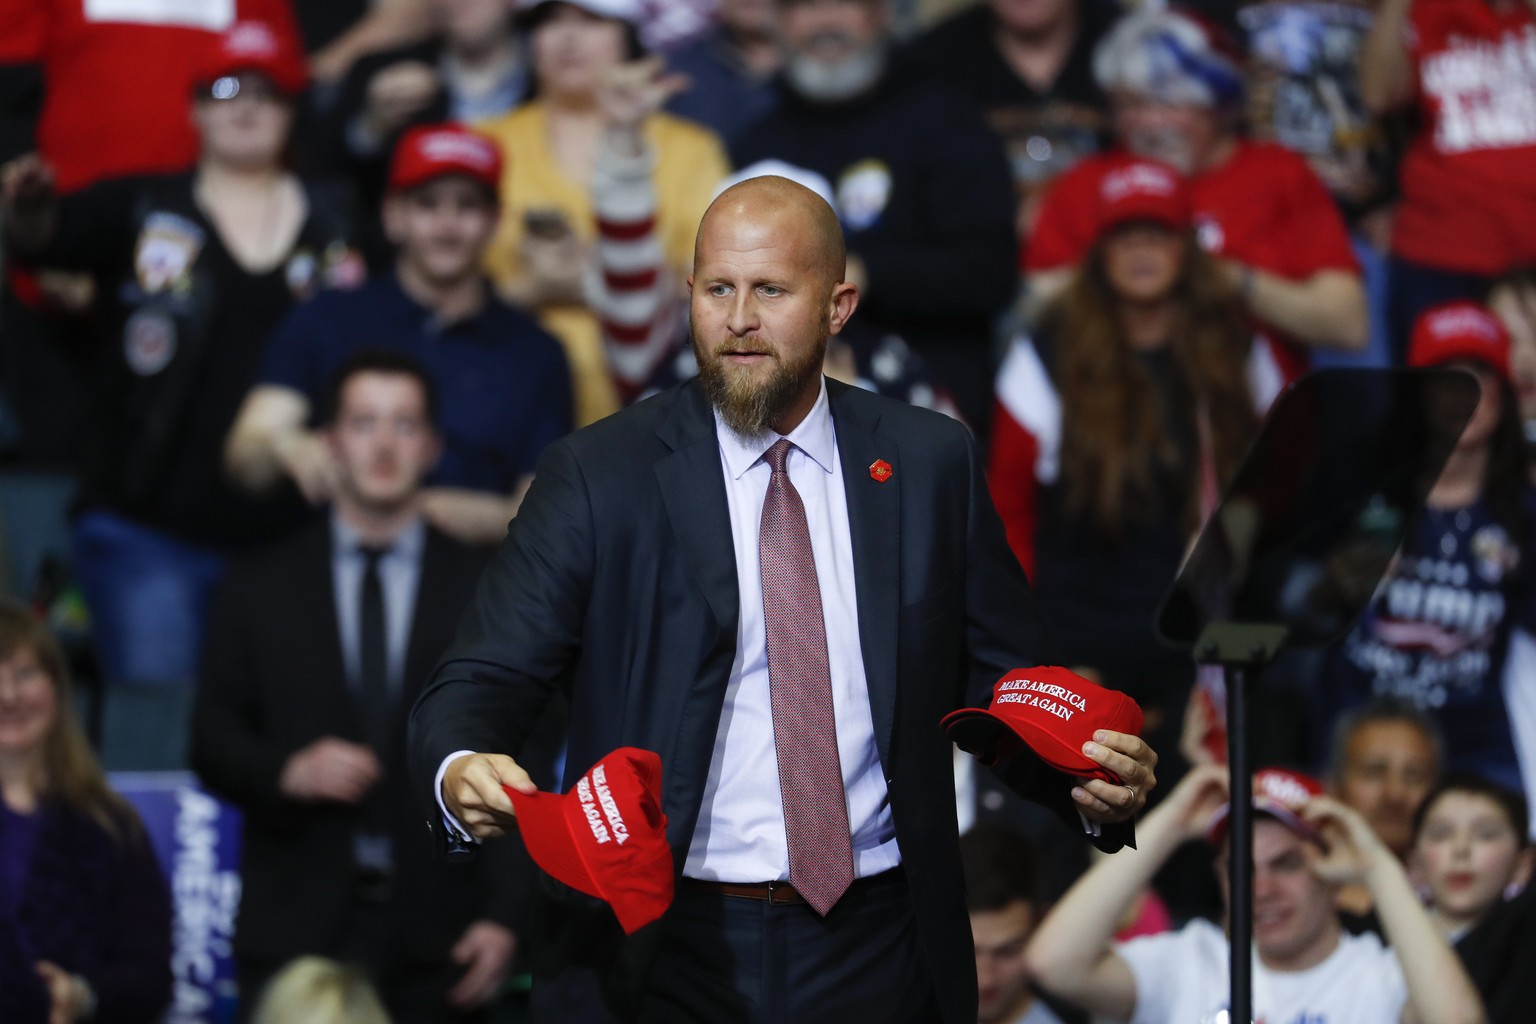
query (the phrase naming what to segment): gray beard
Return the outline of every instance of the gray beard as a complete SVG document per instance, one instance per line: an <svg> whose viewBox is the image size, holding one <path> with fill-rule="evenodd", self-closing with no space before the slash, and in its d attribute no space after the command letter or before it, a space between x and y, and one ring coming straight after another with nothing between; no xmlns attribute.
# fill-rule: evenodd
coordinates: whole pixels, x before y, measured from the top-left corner
<svg viewBox="0 0 1536 1024"><path fill-rule="evenodd" d="M785 63L784 72L787 82L797 94L813 102L830 103L851 99L865 93L878 81L886 66L886 46L881 40L835 64L815 60L798 53L790 53Z"/></svg>

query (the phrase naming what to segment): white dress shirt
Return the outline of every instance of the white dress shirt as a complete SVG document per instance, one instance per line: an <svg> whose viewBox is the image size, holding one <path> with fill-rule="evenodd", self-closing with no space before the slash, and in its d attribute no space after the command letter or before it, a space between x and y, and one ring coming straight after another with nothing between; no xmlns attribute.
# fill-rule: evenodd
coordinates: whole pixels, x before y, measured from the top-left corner
<svg viewBox="0 0 1536 1024"><path fill-rule="evenodd" d="M788 852L774 744L759 559L760 522L771 469L761 457L780 437L773 433L747 442L715 418L725 480L740 598L736 654L729 677L700 812L682 873L696 879L749 883L788 880ZM846 793L855 877L868 877L901 863L884 775L879 761L859 635L852 541L842 472L824 379L813 409L787 437L793 445L786 468L804 506L820 587L841 769ZM436 790L445 821L462 835L469 834L442 804L442 781L449 763L471 751L457 751L444 758L435 777Z"/></svg>
<svg viewBox="0 0 1536 1024"><path fill-rule="evenodd" d="M775 753L759 560L759 538L762 510L772 470L762 457L780 435L770 434L748 441L736 435L716 419L729 510L740 597L736 655L731 670L701 809L682 873L688 877L727 882L763 882L789 879L788 851ZM815 405L788 437L793 445L786 468L804 506L820 588L841 767L846 795L856 878L876 874L900 863L886 784L878 756L860 643L852 542L842 470L824 380Z"/></svg>

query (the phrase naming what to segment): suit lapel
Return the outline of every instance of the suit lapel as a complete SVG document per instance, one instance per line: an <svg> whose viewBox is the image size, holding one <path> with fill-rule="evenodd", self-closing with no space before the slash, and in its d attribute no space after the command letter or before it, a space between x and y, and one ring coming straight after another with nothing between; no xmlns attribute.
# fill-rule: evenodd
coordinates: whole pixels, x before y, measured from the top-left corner
<svg viewBox="0 0 1536 1024"><path fill-rule="evenodd" d="M656 462L655 471L667 513L685 567L700 588L721 630L735 633L739 614L739 592L730 516L713 417L696 380L678 391L670 414L657 426L657 434L672 451Z"/></svg>
<svg viewBox="0 0 1536 1024"><path fill-rule="evenodd" d="M864 417L845 398L850 388L829 379L827 383L847 501L853 552L860 640L877 746L883 764L890 764L890 746L897 696L897 643L899 621L900 484L897 478L903 470L894 440L877 433L878 413ZM871 467L880 459L893 469L892 477L882 481L871 475Z"/></svg>
<svg viewBox="0 0 1536 1024"><path fill-rule="evenodd" d="M429 631L429 617L441 609L444 598L442 558L436 556L441 541L430 527L425 533L421 555L419 576L406 651L400 703L407 711L430 674L441 651L430 651L425 648Z"/></svg>

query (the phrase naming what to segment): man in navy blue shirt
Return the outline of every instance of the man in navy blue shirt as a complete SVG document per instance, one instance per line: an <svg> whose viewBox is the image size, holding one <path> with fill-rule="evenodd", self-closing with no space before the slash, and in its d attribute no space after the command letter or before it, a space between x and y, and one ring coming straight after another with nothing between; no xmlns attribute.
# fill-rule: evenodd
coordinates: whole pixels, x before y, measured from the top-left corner
<svg viewBox="0 0 1536 1024"><path fill-rule="evenodd" d="M290 475L312 503L327 501L336 481L332 456L315 431L315 417L337 370L355 351L382 347L406 350L427 367L442 397L444 453L429 481L423 507L431 524L462 542L494 543L516 511L542 448L572 428L572 394L569 369L559 343L526 315L496 300L481 272L482 257L497 222L501 156L492 142L459 126L438 125L413 129L401 139L393 158L383 212L386 230L398 251L393 272L354 291L332 292L297 308L274 334L256 384L244 403L226 444L226 467L237 483L259 491Z"/></svg>

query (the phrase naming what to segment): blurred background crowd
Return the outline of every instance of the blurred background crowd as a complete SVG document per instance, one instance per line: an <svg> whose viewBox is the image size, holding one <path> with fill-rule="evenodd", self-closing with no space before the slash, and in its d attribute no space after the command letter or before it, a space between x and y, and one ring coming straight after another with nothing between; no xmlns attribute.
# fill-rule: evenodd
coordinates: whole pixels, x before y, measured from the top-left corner
<svg viewBox="0 0 1536 1024"><path fill-rule="evenodd" d="M1137 698L1158 751L1164 853L1108 921L1082 921L1069 893L1089 864L1081 841L956 758L984 1021L1037 1023L1129 1009L1064 983L1046 1002L1035 975L1080 967L1028 949L1031 932L1066 892L1054 933L1119 942L1222 916L1223 896L1199 844L1224 748L1222 682L1158 642L1152 619L1189 543L1280 390L1313 367L1461 366L1480 382L1479 406L1362 620L1333 648L1286 657L1254 692L1258 760L1319 778L1401 864L1497 1020L1528 1020L1532 918L1526 796L1536 785L1536 491L1536 3L1520 0L813 0L0 0L0 588L11 600L0 612L0 1020L156 1021L172 999L171 893L135 813L101 771L188 770L243 817L240 908L233 943L241 1020L506 1020L536 952L518 943L536 874L515 843L453 872L434 863L403 775L403 718L551 441L695 373L683 295L699 216L732 176L779 172L820 192L839 214L861 308L826 354L827 374L962 419L986 454L993 497L1055 637L1054 659ZM1369 877L1333 875L1322 924L1403 944ZM559 708L536 740L544 787L559 787ZM328 1018L256 1005L261 991L334 1009ZM1155 981L1163 970L1143 952L1126 960Z"/></svg>

